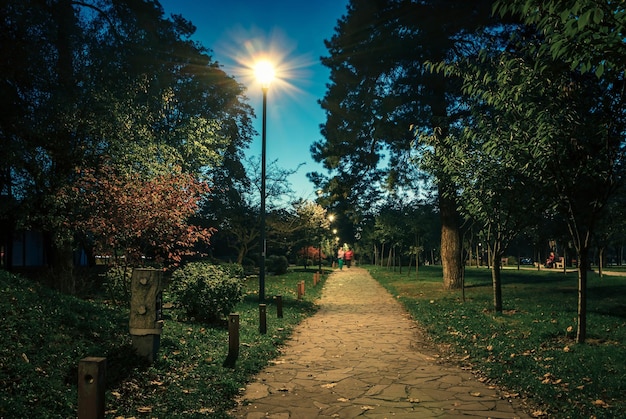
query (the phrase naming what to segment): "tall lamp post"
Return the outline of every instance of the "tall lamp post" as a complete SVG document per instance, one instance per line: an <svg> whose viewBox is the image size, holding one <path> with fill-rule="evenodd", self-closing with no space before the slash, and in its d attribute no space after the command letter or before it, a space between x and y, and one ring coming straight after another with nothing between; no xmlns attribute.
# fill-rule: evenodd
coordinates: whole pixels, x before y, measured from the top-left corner
<svg viewBox="0 0 626 419"><path fill-rule="evenodd" d="M263 302L265 299L265 271L266 249L266 230L265 226L266 222L266 128L267 94L270 84L274 76L274 70L272 64L266 61L260 61L255 67L255 72L258 80L261 84L263 96L262 105L262 138L261 185L260 235L261 253L259 279L259 301Z"/></svg>

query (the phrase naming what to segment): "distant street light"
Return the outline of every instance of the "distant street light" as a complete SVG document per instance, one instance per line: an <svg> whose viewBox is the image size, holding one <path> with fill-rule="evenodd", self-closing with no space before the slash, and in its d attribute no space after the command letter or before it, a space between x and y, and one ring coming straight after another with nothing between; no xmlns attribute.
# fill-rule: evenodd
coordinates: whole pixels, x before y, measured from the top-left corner
<svg viewBox="0 0 626 419"><path fill-rule="evenodd" d="M257 79L261 84L263 96L262 123L262 147L261 180L261 219L260 228L261 256L259 278L259 301L265 301L265 271L266 249L266 233L265 229L266 219L266 124L267 94L270 84L274 77L275 73L272 64L267 61L260 61L255 67L255 72Z"/></svg>

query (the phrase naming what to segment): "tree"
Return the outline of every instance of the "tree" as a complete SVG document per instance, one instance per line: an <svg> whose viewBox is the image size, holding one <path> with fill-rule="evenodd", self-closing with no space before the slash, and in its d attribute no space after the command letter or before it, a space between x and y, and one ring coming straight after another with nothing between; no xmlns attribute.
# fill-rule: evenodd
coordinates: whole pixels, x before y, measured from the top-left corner
<svg viewBox="0 0 626 419"><path fill-rule="evenodd" d="M591 14L584 19L576 13L584 2L530 2L499 3L502 11L515 12L537 26L537 32L517 43L514 49L500 52L491 62L496 71L490 74L477 69L467 74L466 92L478 96L497 111L501 118L495 119L495 130L504 128L497 122L506 121L506 129L513 144L526 144L525 172L532 175L533 183L552 192L554 208L564 217L577 252L579 285L577 342L584 342L586 335L586 290L590 245L597 223L605 213L605 206L623 180L625 116L624 75L621 71L611 71L612 65L598 69L600 64L591 60L591 67L571 65L582 61L571 45L583 41L580 37L585 32L576 30L564 31L565 36L549 37L553 30L543 26L556 24L556 16L567 22L574 13L583 28ZM606 47L611 48L610 36ZM612 60L619 62L619 54ZM565 59L567 51L573 53ZM620 14L619 8L612 13Z"/></svg>
<svg viewBox="0 0 626 419"><path fill-rule="evenodd" d="M626 10L621 2L599 0L498 0L493 9L502 16L509 14L520 16L527 24L536 26L546 41L538 46L539 52L556 60L562 61L570 66L570 70L575 70L584 73L590 72L601 78L606 70L623 76L626 68L626 55L623 42L626 31Z"/></svg>
<svg viewBox="0 0 626 419"><path fill-rule="evenodd" d="M73 292L72 255L75 234L63 224L57 194L78 180L77 174L84 169L97 169L103 157L118 170L150 176L166 175L173 166L182 167L184 172L198 174L220 161L230 143L243 148L250 140L250 108L244 103L243 87L222 71L205 48L187 39L195 30L192 24L178 15L166 20L158 2L53 0L48 2L7 0L0 7L1 50L6 60L0 71L3 113L0 117L0 135L6 147L0 162L0 189L12 196L19 208L12 210L16 227L42 231L50 244L49 262L54 269L57 289Z"/></svg>
<svg viewBox="0 0 626 419"><path fill-rule="evenodd" d="M212 231L188 223L196 214L208 190L207 184L194 179L192 175L182 173L180 169L175 169L169 174L143 179L123 173L117 173L108 166L104 166L97 172L90 169L83 170L72 187L59 197L60 201L66 202L65 223L73 230L90 239L94 244L93 248L97 255L110 256L131 268L143 265L146 257L154 261L176 266L185 255L195 254L194 247L199 242L208 243Z"/></svg>
<svg viewBox="0 0 626 419"><path fill-rule="evenodd" d="M260 235L259 225L261 184L260 162L258 157L240 160L230 159L212 169L210 175L213 191L205 202L202 212L209 220L209 225L216 229L216 240L224 242L227 247L236 252L236 261L241 264L252 250L259 248L258 239ZM267 229L268 233L267 237L268 247L272 247L292 230L290 217L285 217L285 206L293 192L288 178L300 168L289 170L279 167L276 160L269 163L266 172ZM228 255L220 255L228 258Z"/></svg>
<svg viewBox="0 0 626 419"><path fill-rule="evenodd" d="M461 213L483 233L484 241L489 248L495 311L500 313L503 308L501 280L501 262L510 243L527 227L535 224L538 220L537 214L541 214L542 205L546 203L544 196L545 189L536 187L531 176L523 170L528 162L523 159L523 144L517 144L504 137L499 129L491 132L480 130L480 123L464 131L464 135L455 141L456 147L446 160L452 179L460 187L459 200ZM494 114L487 112L477 116L491 121ZM476 106L477 114L486 109Z"/></svg>
<svg viewBox="0 0 626 419"><path fill-rule="evenodd" d="M450 129L466 109L458 108L459 84L445 75L428 72L425 63L451 60L463 55L463 45L473 39L474 29L490 22L490 2L444 1L411 2L398 0L355 0L350 3L347 14L338 22L335 35L325 43L331 55L321 60L331 71L331 83L321 104L328 117L321 130L325 140L314 144L312 151L315 160L324 162L326 168L335 175L325 183L336 197L350 202L352 208L361 208L376 201L376 187L383 185L385 175L395 183L401 183L415 163L414 134L419 138L422 148L433 150L433 164L429 169L438 187L439 210L442 223L441 248L445 289L460 288L462 275L460 229L456 198L456 188L439 165L450 151L446 141ZM385 153L389 153L387 169L379 167Z"/></svg>
<svg viewBox="0 0 626 419"><path fill-rule="evenodd" d="M486 28L472 52L468 46L464 59L449 63L439 62L432 66L435 71L464 79L463 95L458 98L468 110L465 116L457 120L457 125L450 130L445 149L449 150L445 157L438 160L436 166L441 168L457 187L460 212L465 218L465 223L483 237L481 241L487 244L489 259L488 264L491 268L495 312L502 312L501 262L509 245L523 229L536 224L544 209L552 205L552 188L543 188L535 182L528 168L534 164L537 150L530 151L526 138L512 137L510 133L515 129L517 120L511 113L503 112L483 96L476 94L475 86L479 84L482 92L497 92L503 87L498 84L497 63L502 57L502 52L512 49L510 33L523 34L525 27L504 25L497 30Z"/></svg>
<svg viewBox="0 0 626 419"><path fill-rule="evenodd" d="M300 200L294 204L296 215L299 220L299 226L303 233L304 241L301 247L304 251L304 267L307 268L307 260L311 253L311 248L310 244L314 239L316 244L321 242L325 230L329 230L331 222L325 209L320 205L312 201L304 200ZM321 258L321 246L318 245L317 249L316 258Z"/></svg>

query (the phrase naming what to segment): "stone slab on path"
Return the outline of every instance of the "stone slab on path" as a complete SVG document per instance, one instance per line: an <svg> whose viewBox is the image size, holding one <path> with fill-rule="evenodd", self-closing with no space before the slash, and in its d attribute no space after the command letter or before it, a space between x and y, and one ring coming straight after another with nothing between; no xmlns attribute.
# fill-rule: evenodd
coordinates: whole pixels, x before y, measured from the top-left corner
<svg viewBox="0 0 626 419"><path fill-rule="evenodd" d="M370 418L531 418L524 412L520 399L506 399L498 390L479 381L468 371L438 362L431 345L426 345L417 325L399 303L362 268L354 267L333 272L326 281L317 313L303 321L296 329L276 360L258 374L246 388L238 407L230 413L232 417L246 419Z"/></svg>

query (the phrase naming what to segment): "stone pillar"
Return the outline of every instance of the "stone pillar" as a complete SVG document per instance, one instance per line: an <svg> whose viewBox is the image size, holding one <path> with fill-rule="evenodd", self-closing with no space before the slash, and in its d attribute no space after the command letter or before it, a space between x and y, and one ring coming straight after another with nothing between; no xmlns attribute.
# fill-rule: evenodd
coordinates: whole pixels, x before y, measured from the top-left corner
<svg viewBox="0 0 626 419"><path fill-rule="evenodd" d="M132 344L138 355L145 357L150 362L154 362L156 358L160 344L160 336L162 329L162 278L163 274L162 271L151 269L134 269L131 281L131 303L129 327L132 340Z"/></svg>

